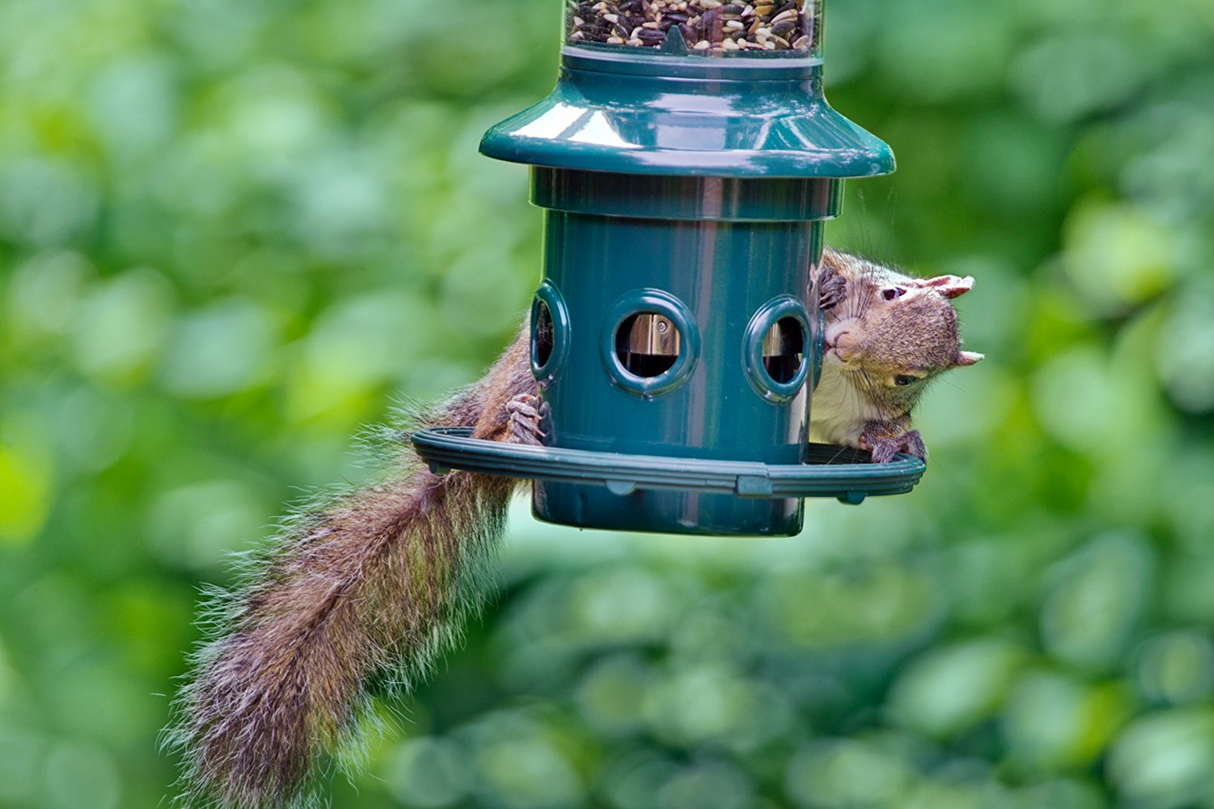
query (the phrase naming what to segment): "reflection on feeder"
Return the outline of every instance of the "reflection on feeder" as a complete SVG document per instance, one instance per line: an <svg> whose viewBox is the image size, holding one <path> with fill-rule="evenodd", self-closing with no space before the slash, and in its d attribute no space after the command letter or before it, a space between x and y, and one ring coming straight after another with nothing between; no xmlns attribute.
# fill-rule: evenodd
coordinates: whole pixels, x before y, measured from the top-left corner
<svg viewBox="0 0 1214 809"><path fill-rule="evenodd" d="M626 318L618 328L616 338L616 351L621 363L626 370L636 376L646 378L659 376L672 368L681 351L681 336L678 329L668 317L654 312L642 312Z"/></svg>
<svg viewBox="0 0 1214 809"><path fill-rule="evenodd" d="M762 357L764 366L767 372L776 383L787 384L796 377L804 361L804 333L800 323L794 318L786 317L773 324L764 336L762 347Z"/></svg>
<svg viewBox="0 0 1214 809"><path fill-rule="evenodd" d="M533 361L536 367L543 367L547 365L552 354L555 339L553 322L551 312L547 304L541 300L537 300L534 313Z"/></svg>

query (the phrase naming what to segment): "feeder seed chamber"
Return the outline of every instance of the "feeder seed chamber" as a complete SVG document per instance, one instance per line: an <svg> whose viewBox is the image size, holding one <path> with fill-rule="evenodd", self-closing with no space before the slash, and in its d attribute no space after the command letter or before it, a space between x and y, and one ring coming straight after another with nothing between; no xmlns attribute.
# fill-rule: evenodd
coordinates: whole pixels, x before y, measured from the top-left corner
<svg viewBox="0 0 1214 809"><path fill-rule="evenodd" d="M544 403L544 447L475 440L467 429L438 427L420 431L412 439L421 457L436 471L454 469L533 480L533 511L540 520L580 527L711 535L790 535L801 531L805 497L834 497L849 503L910 491L925 469L922 461L903 454L889 464L872 464L861 451L806 443L809 412L823 357L823 319L813 278L822 256L824 220L839 215L843 179L887 174L895 167L890 147L834 111L824 100L821 73L822 1L741 2L652 0L568 2L559 81L548 98L488 130L479 148L488 157L531 165L531 202L544 210L543 277L531 310L531 366Z"/></svg>

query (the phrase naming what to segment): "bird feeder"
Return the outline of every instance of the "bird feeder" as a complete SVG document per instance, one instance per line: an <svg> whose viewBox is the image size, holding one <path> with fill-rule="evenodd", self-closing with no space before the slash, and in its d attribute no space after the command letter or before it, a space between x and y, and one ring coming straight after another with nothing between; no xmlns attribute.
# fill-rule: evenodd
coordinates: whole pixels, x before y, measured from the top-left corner
<svg viewBox="0 0 1214 809"><path fill-rule="evenodd" d="M809 414L822 359L823 321L814 280L822 254L824 221L839 214L843 179L889 174L895 166L889 147L830 108L822 95L822 0L736 2L655 0L568 1L559 80L549 97L488 130L479 148L489 157L531 165L531 202L544 210L543 277L531 310L531 365L544 405L544 447L474 440L466 429L431 428L413 436L419 455L436 470L455 469L533 479L533 511L540 520L580 527L713 535L791 535L803 527L803 497L833 497L849 502L910 491L924 470L922 461L905 455L888 464L874 464L860 451L806 443Z"/></svg>

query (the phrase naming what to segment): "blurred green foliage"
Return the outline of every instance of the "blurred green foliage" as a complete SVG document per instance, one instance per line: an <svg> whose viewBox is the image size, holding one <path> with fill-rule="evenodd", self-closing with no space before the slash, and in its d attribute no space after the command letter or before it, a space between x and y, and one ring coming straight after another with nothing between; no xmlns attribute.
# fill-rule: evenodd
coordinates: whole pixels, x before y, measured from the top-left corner
<svg viewBox="0 0 1214 809"><path fill-rule="evenodd" d="M1058 809L1214 807L1214 0L1022 0L993 4L947 0L835 0L828 13L828 85L834 105L894 145L901 168L892 178L851 184L847 214L827 231L832 242L931 273L975 274L977 290L960 301L968 345L989 359L940 383L918 415L933 461L916 494L854 508L811 502L806 532L795 540L743 541L582 534L531 522L521 502L505 553L502 598L418 695L401 707L403 732L375 744L370 771L353 786L335 780L335 805L367 807L878 807ZM251 548L278 512L311 488L364 474L347 446L360 426L385 419L394 395L430 398L475 377L509 338L538 277L539 214L525 205L526 171L475 154L482 130L547 92L556 71L557 0L468 0L456 13L413 0L3 0L0 20L0 806L93 809L158 806L175 774L155 743L189 645L198 584L226 580L225 551Z"/></svg>

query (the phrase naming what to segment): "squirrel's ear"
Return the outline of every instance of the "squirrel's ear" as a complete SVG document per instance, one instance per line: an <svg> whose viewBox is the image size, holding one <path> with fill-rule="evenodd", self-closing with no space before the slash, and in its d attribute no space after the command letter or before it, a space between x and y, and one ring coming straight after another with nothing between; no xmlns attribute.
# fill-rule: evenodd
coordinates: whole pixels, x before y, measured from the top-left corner
<svg viewBox="0 0 1214 809"><path fill-rule="evenodd" d="M954 359L954 365L958 367L969 366L975 364L983 359L985 355L980 353L967 351L958 351Z"/></svg>
<svg viewBox="0 0 1214 809"><path fill-rule="evenodd" d="M969 276L961 277L950 275L945 275L921 280L919 286L933 289L948 298L955 298L971 290L974 284L974 278Z"/></svg>

